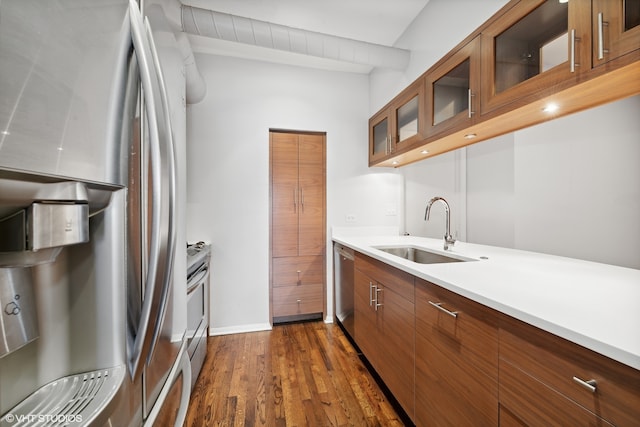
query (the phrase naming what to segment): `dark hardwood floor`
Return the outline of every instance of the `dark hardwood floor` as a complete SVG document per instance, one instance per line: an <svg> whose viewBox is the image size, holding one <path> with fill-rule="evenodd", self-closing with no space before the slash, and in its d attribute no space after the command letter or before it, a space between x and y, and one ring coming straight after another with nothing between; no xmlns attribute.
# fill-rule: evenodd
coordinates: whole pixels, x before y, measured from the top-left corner
<svg viewBox="0 0 640 427"><path fill-rule="evenodd" d="M404 426L403 422L368 371L339 326L317 321L279 325L269 331L209 337L207 358L192 394L186 425L193 426Z"/></svg>

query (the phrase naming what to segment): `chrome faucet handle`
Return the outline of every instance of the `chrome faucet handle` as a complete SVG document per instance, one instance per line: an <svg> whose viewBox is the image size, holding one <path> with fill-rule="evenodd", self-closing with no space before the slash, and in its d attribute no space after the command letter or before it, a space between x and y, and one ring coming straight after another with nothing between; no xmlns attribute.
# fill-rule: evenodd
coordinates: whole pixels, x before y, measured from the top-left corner
<svg viewBox="0 0 640 427"><path fill-rule="evenodd" d="M445 235L444 238L444 250L449 250L450 246L454 246L456 239L452 237L454 236L449 235Z"/></svg>

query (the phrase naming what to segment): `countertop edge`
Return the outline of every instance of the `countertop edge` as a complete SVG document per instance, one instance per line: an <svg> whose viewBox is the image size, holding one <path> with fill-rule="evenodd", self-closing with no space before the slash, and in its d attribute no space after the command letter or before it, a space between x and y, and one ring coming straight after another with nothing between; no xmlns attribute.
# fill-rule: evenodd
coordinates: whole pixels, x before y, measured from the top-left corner
<svg viewBox="0 0 640 427"><path fill-rule="evenodd" d="M624 349L557 323L551 322L546 319L531 312L517 309L502 301L498 298L492 298L481 294L475 293L467 287L462 287L443 279L434 273L427 273L408 265L411 261L405 261L392 255L387 255L380 251L375 249L373 245L362 244L362 241L372 240L383 241L399 241L403 237L393 236L351 237L333 236L332 240L389 265L411 274L416 277L433 283L457 294L477 302L504 314L570 341L640 371L640 355ZM518 253L527 253L523 251L499 248L500 251L512 252L516 258ZM541 254L534 254L553 260L561 260L565 258ZM419 238L430 244L442 241L434 239ZM482 248L482 245L472 245L477 248Z"/></svg>

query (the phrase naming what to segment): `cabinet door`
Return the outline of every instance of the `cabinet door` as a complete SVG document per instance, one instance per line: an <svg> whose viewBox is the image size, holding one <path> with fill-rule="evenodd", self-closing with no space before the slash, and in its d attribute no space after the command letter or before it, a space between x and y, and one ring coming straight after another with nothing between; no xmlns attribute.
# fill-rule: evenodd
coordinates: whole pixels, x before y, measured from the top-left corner
<svg viewBox="0 0 640 427"><path fill-rule="evenodd" d="M414 370L415 344L414 335L415 325L414 304L396 292L392 288L378 282L375 290L376 294L378 331L377 331L379 343L375 350L375 358L376 364L372 363L385 384L412 420L414 419Z"/></svg>
<svg viewBox="0 0 640 427"><path fill-rule="evenodd" d="M300 256L317 255L323 255L325 251L324 224L325 186L325 164L324 135L300 134L299 139L298 151L299 155L299 205L299 219L298 250Z"/></svg>
<svg viewBox="0 0 640 427"><path fill-rule="evenodd" d="M640 49L640 1L636 0L593 0L593 15L592 19L593 25L593 67L599 66L630 52Z"/></svg>
<svg viewBox="0 0 640 427"><path fill-rule="evenodd" d="M378 345L377 322L377 316L373 304L374 298L373 294L375 281L356 268L354 276L354 292L355 296L354 305L355 340L358 346L372 364L375 358Z"/></svg>
<svg viewBox="0 0 640 427"><path fill-rule="evenodd" d="M482 33L482 85L481 110L483 114L516 101L523 105L567 87L575 83L579 72L591 70L591 13L590 2L581 0L562 3L557 0L531 0L518 3L495 21Z"/></svg>
<svg viewBox="0 0 640 427"><path fill-rule="evenodd" d="M371 165L386 158L391 152L391 127L389 111L390 110L386 109L378 113L369 120L369 165Z"/></svg>
<svg viewBox="0 0 640 427"><path fill-rule="evenodd" d="M271 217L272 225L271 235L272 239L272 257L298 256L298 212L299 208L298 167L298 135L290 133L271 133L271 169L272 213Z"/></svg>
<svg viewBox="0 0 640 427"><path fill-rule="evenodd" d="M476 113L479 109L480 89L480 36L475 39L459 50L443 63L426 75L426 87L429 94L426 111L427 120L426 133L428 137L447 131L451 131L469 126L475 122Z"/></svg>
<svg viewBox="0 0 640 427"><path fill-rule="evenodd" d="M391 122L393 131L392 136L392 151L395 152L402 150L414 143L423 139L425 130L424 127L424 106L425 102L424 93L424 79L420 78L413 83L394 99L391 108Z"/></svg>
<svg viewBox="0 0 640 427"><path fill-rule="evenodd" d="M422 280L416 280L416 425L495 426L498 422L498 320L490 309Z"/></svg>

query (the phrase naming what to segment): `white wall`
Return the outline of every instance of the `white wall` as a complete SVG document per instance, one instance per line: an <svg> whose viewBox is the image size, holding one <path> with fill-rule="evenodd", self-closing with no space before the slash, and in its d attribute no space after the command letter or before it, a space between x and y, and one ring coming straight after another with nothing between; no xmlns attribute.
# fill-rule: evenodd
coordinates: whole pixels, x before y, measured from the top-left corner
<svg viewBox="0 0 640 427"><path fill-rule="evenodd" d="M396 171L370 170L367 166L368 80L366 75L332 72L209 55L196 55L196 61L208 85L206 99L188 108L188 150L189 176L187 237L189 241L207 240L212 242L211 329L213 334L268 328L269 248L269 127L327 132L327 269L328 305L332 309L332 284L330 230L331 225L396 225L399 216L386 216L387 206L400 210L402 200L399 195L401 178ZM346 214L355 215L356 223L346 223Z"/></svg>
<svg viewBox="0 0 640 427"><path fill-rule="evenodd" d="M536 251L636 268L640 268L640 123L640 95L529 128L401 168L405 189L405 230L412 234L440 238L444 230L443 208L436 208L429 222L424 222L424 210L428 199L437 195L445 197L452 207L452 232L459 239L477 243ZM398 82L415 78L503 5L505 1L481 2L431 0L397 44L412 51L412 62L404 76L393 76L387 71L374 71L371 76L370 112L374 112L399 92ZM462 2L466 14L456 14Z"/></svg>

